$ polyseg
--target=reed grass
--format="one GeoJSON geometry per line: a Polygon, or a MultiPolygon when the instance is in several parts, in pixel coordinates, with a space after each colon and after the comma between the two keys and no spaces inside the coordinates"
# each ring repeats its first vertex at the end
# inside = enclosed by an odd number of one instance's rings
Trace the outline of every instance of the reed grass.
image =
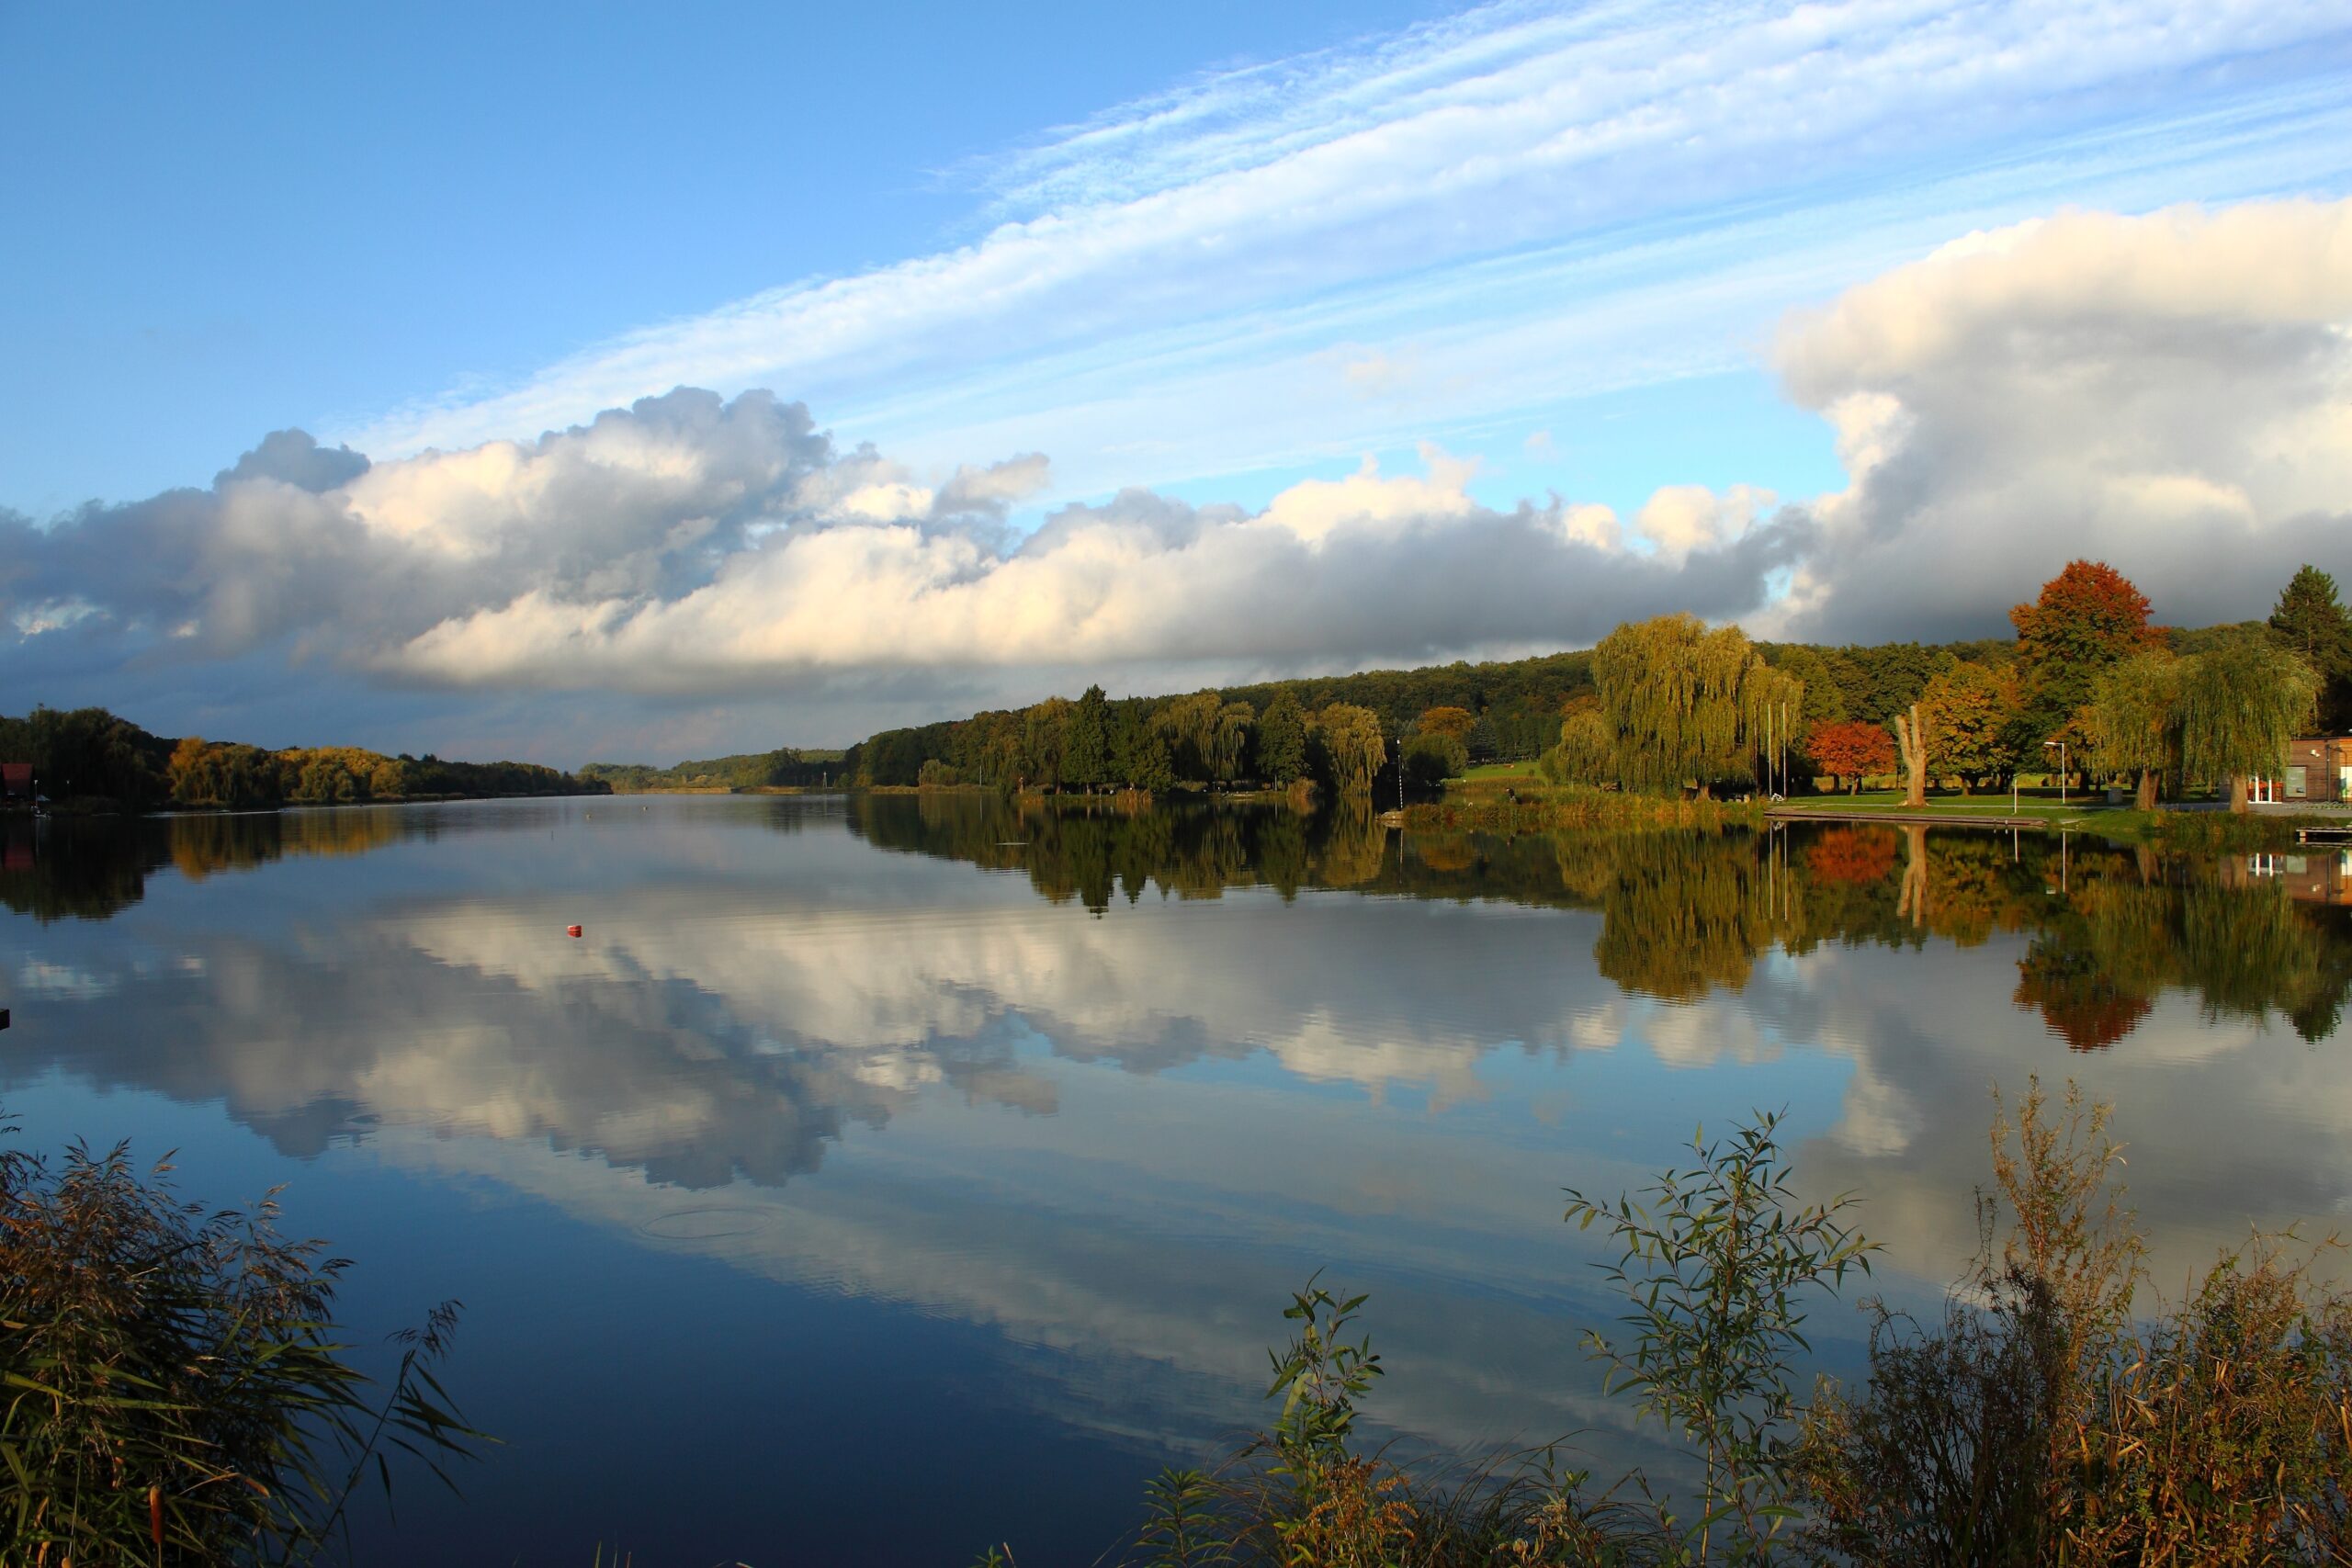
{"type": "Polygon", "coordinates": [[[396,1375],[380,1387],[350,1364],[333,1319],[334,1291],[345,1262],[277,1232],[276,1202],[209,1213],[175,1196],[168,1162],[140,1173],[120,1145],[100,1155],[75,1144],[57,1166],[13,1148],[0,1153],[0,1515],[8,1565],[306,1563],[345,1531],[349,1498],[366,1482],[390,1487],[390,1452],[405,1452],[441,1478],[487,1439],[466,1426],[435,1376],[457,1325],[458,1303],[447,1302],[402,1342],[396,1375]]]}

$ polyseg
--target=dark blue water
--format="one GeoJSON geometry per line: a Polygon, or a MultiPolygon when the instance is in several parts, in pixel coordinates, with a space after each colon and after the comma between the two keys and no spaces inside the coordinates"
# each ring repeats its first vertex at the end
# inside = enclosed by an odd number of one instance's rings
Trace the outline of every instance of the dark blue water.
{"type": "MultiPolygon", "coordinates": [[[[175,1157],[190,1194],[228,1203],[282,1184],[290,1226],[356,1259],[342,1303],[368,1343],[453,1296],[466,1308],[449,1384],[475,1423],[504,1439],[449,1498],[415,1475],[360,1530],[359,1560],[582,1564],[617,1544],[642,1563],[959,1563],[1004,1540],[1028,1567],[1091,1561],[1134,1517],[1142,1480],[1161,1463],[1210,1459],[1252,1419],[1288,1292],[1313,1273],[1373,1292],[1368,1320],[1389,1366],[1372,1413],[1408,1447],[1468,1452],[1573,1434],[1601,1467],[1661,1458],[1577,1344],[1617,1309],[1590,1269],[1598,1243],[1561,1224],[1561,1187],[1615,1192],[1674,1159],[1695,1128],[1782,1106],[1805,1190],[1860,1191],[1894,1293],[1930,1297],[1972,1251],[1994,1089],[2074,1077],[2113,1101],[2160,1276],[2178,1278],[2246,1227],[2352,1214],[2352,1066],[2338,1021],[2352,967],[2339,859],[2177,861],[2096,845],[1873,829],[1718,838],[1421,835],[1273,811],[1016,814],[966,799],[619,798],[106,824],[9,822],[0,886],[0,1097],[35,1148],[79,1135],[175,1157]]],[[[1850,1365],[1861,1324],[1834,1305],[1815,1316],[1825,1361],[1850,1365]]]]}

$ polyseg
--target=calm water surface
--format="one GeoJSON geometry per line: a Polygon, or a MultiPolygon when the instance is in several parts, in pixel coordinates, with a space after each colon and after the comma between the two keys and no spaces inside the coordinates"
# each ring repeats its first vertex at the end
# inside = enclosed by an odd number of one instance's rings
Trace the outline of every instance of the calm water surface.
{"type": "MultiPolygon", "coordinates": [[[[1602,1466],[1656,1458],[1577,1343],[1616,1310],[1589,1269],[1596,1245],[1560,1224],[1560,1190],[1634,1187],[1701,1124],[1784,1106],[1805,1188],[1861,1192],[1891,1293],[1928,1299],[1971,1252],[1993,1087],[2073,1077],[2117,1103],[2135,1201],[2172,1279],[2253,1225],[2352,1218],[2352,1041],[2338,1024],[2352,969],[2345,857],[2180,861],[2094,845],[1872,828],[1724,838],[1414,835],[1272,810],[1020,816],[973,800],[616,798],[107,823],[0,821],[0,1095],[30,1147],[82,1136],[176,1157],[190,1194],[232,1202],[284,1183],[290,1226],[356,1258],[343,1303],[370,1341],[449,1296],[466,1303],[451,1383],[476,1423],[505,1438],[452,1500],[411,1483],[397,1524],[364,1530],[360,1560],[584,1564],[599,1541],[658,1564],[960,1563],[1003,1539],[1032,1566],[1089,1562],[1132,1517],[1140,1481],[1160,1463],[1206,1458],[1255,1408],[1286,1293],[1315,1270],[1365,1291],[1389,1370],[1374,1413],[1408,1446],[1466,1451],[1575,1434],[1602,1466]]],[[[1826,1362],[1851,1366],[1860,1324],[1838,1307],[1816,1316],[1826,1362]]]]}

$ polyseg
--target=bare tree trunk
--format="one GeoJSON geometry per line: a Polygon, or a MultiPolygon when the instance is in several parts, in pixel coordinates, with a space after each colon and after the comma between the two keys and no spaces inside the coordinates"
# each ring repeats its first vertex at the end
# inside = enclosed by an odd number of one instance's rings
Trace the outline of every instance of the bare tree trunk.
{"type": "Polygon", "coordinates": [[[2237,774],[2230,779],[2229,809],[2233,814],[2247,814],[2250,810],[2247,778],[2237,774]]]}
{"type": "Polygon", "coordinates": [[[2155,770],[2143,768],[2139,773],[2135,803],[2140,811],[2153,811],[2156,804],[2158,776],[2155,770]]]}
{"type": "Polygon", "coordinates": [[[1927,763],[1924,728],[1917,703],[1909,708],[1908,718],[1898,713],[1894,723],[1906,775],[1905,805],[1916,807],[1924,806],[1927,763]]]}

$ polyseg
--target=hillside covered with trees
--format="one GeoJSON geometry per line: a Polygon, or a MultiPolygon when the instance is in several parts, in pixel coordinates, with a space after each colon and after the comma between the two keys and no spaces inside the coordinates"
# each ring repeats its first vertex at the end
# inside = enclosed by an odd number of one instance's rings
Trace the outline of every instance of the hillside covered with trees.
{"type": "Polygon", "coordinates": [[[842,782],[844,754],[837,750],[786,749],[681,762],[665,769],[639,763],[590,762],[578,770],[581,778],[604,783],[617,794],[662,790],[751,790],[783,787],[819,787],[842,782]]]}
{"type": "Polygon", "coordinates": [[[58,801],[107,802],[125,809],[194,808],[263,809],[289,805],[332,805],[408,800],[609,793],[605,784],[538,764],[509,761],[480,763],[379,753],[356,747],[292,748],[274,750],[239,743],[159,737],[100,707],[67,711],[38,707],[22,719],[0,716],[0,760],[31,762],[44,794],[58,801]]]}
{"type": "Polygon", "coordinates": [[[861,786],[968,785],[1046,791],[1290,784],[1307,778],[1340,795],[1360,795],[1401,761],[1409,780],[1427,786],[1477,761],[1542,756],[1547,774],[1563,783],[1641,790],[1739,792],[1829,777],[1853,784],[1904,769],[1915,792],[1935,778],[1967,788],[2050,770],[2062,747],[2070,771],[2132,778],[2149,803],[2163,781],[2217,784],[2274,768],[2287,735],[2306,726],[2352,727],[2352,628],[2330,576],[2307,566],[2283,593],[2269,622],[2191,629],[2157,626],[2144,594],[2104,563],[2075,562],[2011,615],[2016,637],[1934,645],[1824,646],[1750,641],[1740,629],[1675,615],[1619,627],[1592,649],[1512,661],[1363,672],[1154,697],[1110,698],[1096,685],[1079,696],[876,734],[844,752],[841,768],[861,786]]]}

